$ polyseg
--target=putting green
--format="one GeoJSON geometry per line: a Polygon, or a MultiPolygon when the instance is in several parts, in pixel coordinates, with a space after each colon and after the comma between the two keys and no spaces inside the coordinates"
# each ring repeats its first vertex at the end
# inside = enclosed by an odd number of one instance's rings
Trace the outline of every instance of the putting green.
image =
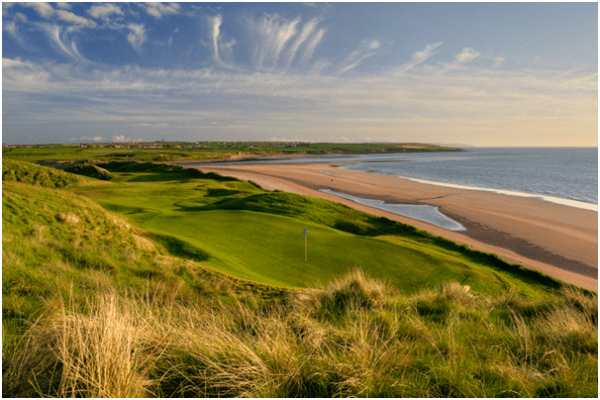
{"type": "MultiPolygon", "coordinates": [[[[354,268],[360,268],[377,278],[387,280],[396,286],[409,291],[427,286],[432,286],[450,279],[464,281],[483,278],[485,274],[475,268],[468,262],[432,249],[418,249],[414,247],[375,238],[354,235],[316,224],[299,221],[293,218],[247,211],[218,211],[161,214],[149,219],[139,215],[140,222],[147,229],[172,235],[189,242],[210,254],[209,266],[242,278],[280,286],[297,287],[306,287],[338,277],[354,268]],[[307,229],[308,239],[308,262],[304,258],[305,245],[303,229],[307,229]]],[[[490,275],[491,281],[497,281],[490,275]]]]}

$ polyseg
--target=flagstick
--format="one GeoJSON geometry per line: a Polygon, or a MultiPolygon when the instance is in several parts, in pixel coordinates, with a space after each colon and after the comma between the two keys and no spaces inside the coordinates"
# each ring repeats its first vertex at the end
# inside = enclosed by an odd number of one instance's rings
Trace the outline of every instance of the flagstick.
{"type": "Polygon", "coordinates": [[[305,262],[307,262],[307,236],[305,233],[305,262]]]}

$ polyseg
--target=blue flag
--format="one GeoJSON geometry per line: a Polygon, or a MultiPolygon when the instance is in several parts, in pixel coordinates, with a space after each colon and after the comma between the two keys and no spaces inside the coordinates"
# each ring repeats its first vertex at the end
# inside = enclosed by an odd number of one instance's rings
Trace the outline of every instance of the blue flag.
{"type": "Polygon", "coordinates": [[[305,236],[307,232],[306,233],[306,229],[305,230],[304,228],[303,233],[305,236]]]}

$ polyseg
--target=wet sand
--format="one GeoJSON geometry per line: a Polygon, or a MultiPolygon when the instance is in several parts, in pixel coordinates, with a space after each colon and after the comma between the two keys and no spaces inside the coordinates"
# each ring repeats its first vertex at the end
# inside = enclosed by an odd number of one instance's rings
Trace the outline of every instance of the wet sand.
{"type": "Polygon", "coordinates": [[[338,169],[339,163],[298,163],[291,164],[201,165],[195,166],[205,172],[213,172],[246,180],[251,180],[266,189],[292,192],[342,203],[359,210],[412,225],[418,228],[479,250],[496,254],[507,261],[521,264],[527,267],[590,290],[598,292],[598,212],[554,204],[536,199],[425,184],[391,176],[338,169]],[[359,204],[349,200],[321,192],[320,189],[328,189],[361,198],[382,200],[389,203],[425,204],[439,207],[439,211],[465,226],[468,230],[464,232],[449,231],[431,224],[359,204]]]}

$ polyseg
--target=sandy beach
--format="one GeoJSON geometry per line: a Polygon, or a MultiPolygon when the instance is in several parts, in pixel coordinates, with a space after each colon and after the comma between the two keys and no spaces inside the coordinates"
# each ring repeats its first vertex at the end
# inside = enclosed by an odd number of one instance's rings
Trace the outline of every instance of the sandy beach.
{"type": "Polygon", "coordinates": [[[339,163],[292,163],[286,164],[202,165],[195,166],[205,172],[214,172],[224,175],[252,181],[269,190],[281,190],[335,201],[365,212],[405,223],[481,251],[493,253],[510,262],[517,263],[593,291],[598,292],[598,212],[545,202],[541,200],[472,190],[458,189],[420,183],[391,176],[338,169],[339,163]],[[382,200],[388,203],[425,204],[439,207],[439,211],[465,226],[468,231],[449,231],[431,224],[370,207],[336,196],[320,192],[322,188],[362,198],[382,200]]]}

